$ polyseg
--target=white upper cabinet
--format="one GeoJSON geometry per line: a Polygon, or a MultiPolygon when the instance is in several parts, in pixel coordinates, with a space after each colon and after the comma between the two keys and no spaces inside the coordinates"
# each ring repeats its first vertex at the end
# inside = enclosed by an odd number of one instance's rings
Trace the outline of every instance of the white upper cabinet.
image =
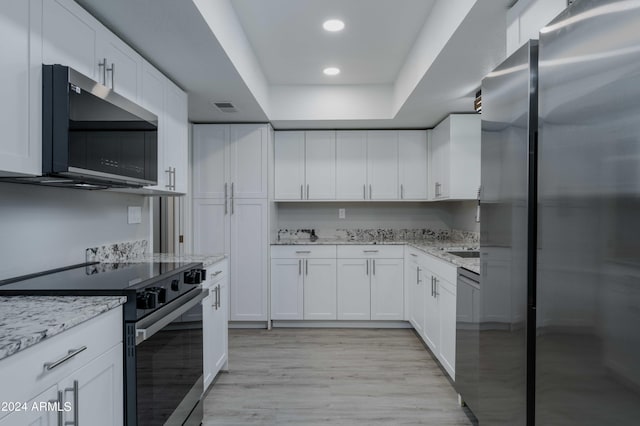
{"type": "Polygon", "coordinates": [[[258,199],[266,199],[268,194],[268,151],[269,125],[263,124],[204,124],[193,126],[193,176],[194,198],[258,199]]]}
{"type": "Polygon", "coordinates": [[[96,80],[106,86],[125,97],[135,102],[139,102],[142,82],[142,72],[143,60],[138,53],[107,30],[105,29],[101,33],[97,41],[96,58],[97,56],[96,71],[96,80]]]}
{"type": "Polygon", "coordinates": [[[165,121],[164,100],[164,95],[165,77],[157,70],[145,61],[143,65],[142,82],[141,105],[146,109],[158,116],[158,130],[157,153],[158,164],[157,185],[146,188],[152,190],[163,191],[168,189],[170,177],[164,166],[164,158],[165,154],[164,141],[164,137],[166,129],[165,121]]]}
{"type": "Polygon", "coordinates": [[[430,148],[430,196],[432,200],[449,199],[477,199],[480,185],[480,146],[481,120],[479,114],[452,114],[434,128],[431,135],[430,148]]]}
{"type": "Polygon", "coordinates": [[[41,151],[42,93],[42,0],[25,0],[23,1],[5,1],[0,4],[0,50],[2,54],[2,75],[5,82],[0,87],[0,126],[2,133],[0,140],[0,176],[39,175],[42,169],[41,151]]]}
{"type": "Polygon", "coordinates": [[[229,169],[230,193],[231,198],[239,198],[266,199],[268,195],[267,169],[268,165],[268,141],[269,133],[267,125],[246,124],[230,125],[229,156],[230,165],[229,169]]]}
{"type": "Polygon", "coordinates": [[[428,149],[427,132],[423,130],[418,130],[410,131],[399,131],[398,136],[399,177],[400,185],[400,200],[425,200],[428,196],[427,186],[428,174],[428,149]]]}
{"type": "Polygon", "coordinates": [[[307,131],[305,138],[305,181],[306,199],[311,200],[336,200],[336,135],[335,131],[307,131]]]}
{"type": "Polygon", "coordinates": [[[305,195],[304,189],[305,181],[305,131],[280,131],[275,133],[274,147],[275,155],[275,200],[303,200],[305,195]]]}
{"type": "Polygon", "coordinates": [[[398,131],[378,130],[378,131],[367,131],[367,161],[368,199],[373,200],[397,200],[399,196],[398,173],[398,131]]]}
{"type": "Polygon", "coordinates": [[[188,116],[188,102],[186,93],[169,80],[165,79],[164,102],[165,100],[164,117],[165,124],[163,128],[164,132],[163,144],[164,166],[168,172],[168,176],[171,180],[169,183],[171,191],[184,194],[188,193],[188,141],[189,137],[188,116]]]}
{"type": "Polygon", "coordinates": [[[336,131],[336,199],[341,200],[363,200],[367,199],[367,131],[336,131]]]}
{"type": "Polygon", "coordinates": [[[275,133],[275,200],[335,200],[336,194],[336,152],[335,131],[283,131],[275,133]]]}

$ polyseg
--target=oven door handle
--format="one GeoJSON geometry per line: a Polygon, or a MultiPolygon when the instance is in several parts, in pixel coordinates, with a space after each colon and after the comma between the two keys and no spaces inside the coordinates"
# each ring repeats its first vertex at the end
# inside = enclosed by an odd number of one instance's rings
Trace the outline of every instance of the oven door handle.
{"type": "Polygon", "coordinates": [[[165,314],[158,311],[153,314],[149,317],[142,320],[136,323],[136,345],[137,345],[146,340],[195,306],[197,305],[205,298],[209,295],[209,289],[204,289],[193,297],[186,300],[177,307],[168,313],[165,314]],[[155,314],[161,315],[158,319],[155,314]]]}

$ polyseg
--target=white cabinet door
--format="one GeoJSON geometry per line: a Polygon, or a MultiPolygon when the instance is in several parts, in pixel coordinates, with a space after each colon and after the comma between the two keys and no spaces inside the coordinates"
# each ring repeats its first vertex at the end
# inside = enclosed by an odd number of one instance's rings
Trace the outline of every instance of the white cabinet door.
{"type": "Polygon", "coordinates": [[[371,259],[371,320],[404,320],[404,284],[403,277],[404,261],[401,259],[371,259]]]}
{"type": "Polygon", "coordinates": [[[436,281],[437,277],[425,268],[425,278],[428,278],[429,282],[424,284],[428,286],[425,291],[425,315],[424,338],[426,343],[433,352],[437,354],[440,337],[440,319],[438,299],[436,293],[436,281]]]}
{"type": "Polygon", "coordinates": [[[449,154],[450,132],[450,119],[449,117],[434,128],[432,132],[432,137],[430,146],[431,152],[429,169],[431,173],[430,186],[431,184],[431,199],[439,199],[448,197],[449,171],[449,154]]]}
{"type": "Polygon", "coordinates": [[[438,351],[438,358],[453,380],[455,380],[456,323],[456,295],[449,289],[454,285],[447,282],[438,282],[437,288],[439,307],[440,339],[438,351]]]}
{"type": "Polygon", "coordinates": [[[171,190],[173,192],[184,194],[188,193],[188,140],[189,136],[188,121],[188,102],[186,93],[166,78],[165,81],[165,114],[164,163],[166,168],[170,168],[171,190]]]}
{"type": "MultiPolygon", "coordinates": [[[[215,319],[216,295],[211,287],[209,296],[202,300],[202,321],[203,343],[203,383],[205,391],[210,386],[215,376],[214,369],[216,354],[215,342],[216,326],[215,319]]],[[[211,274],[210,269],[207,274],[211,274]]]]}
{"type": "Polygon", "coordinates": [[[58,400],[58,386],[54,385],[31,400],[26,403],[27,408],[26,411],[13,412],[4,417],[0,418],[0,426],[14,426],[18,425],[35,426],[59,426],[57,415],[57,411],[49,410],[32,410],[33,404],[50,403],[56,403],[58,400]]]}
{"type": "Polygon", "coordinates": [[[337,317],[338,320],[371,320],[370,307],[370,276],[369,259],[338,259],[337,266],[337,306],[338,310],[337,317]]]}
{"type": "Polygon", "coordinates": [[[140,100],[143,107],[158,116],[158,127],[157,156],[158,166],[157,185],[149,187],[148,189],[165,191],[169,182],[169,175],[164,164],[165,154],[165,136],[166,128],[165,124],[164,103],[165,77],[146,61],[144,61],[142,71],[142,90],[140,100]]]}
{"type": "Polygon", "coordinates": [[[267,219],[268,207],[267,200],[243,199],[232,199],[230,213],[231,227],[230,268],[230,319],[240,321],[267,321],[267,282],[268,266],[267,262],[268,244],[268,223],[267,219]]]}
{"type": "Polygon", "coordinates": [[[100,28],[96,21],[90,15],[74,2],[70,0],[45,0],[43,4],[43,63],[48,64],[60,64],[69,66],[92,79],[97,80],[96,71],[97,67],[96,46],[99,35],[100,28]]]}
{"type": "Polygon", "coordinates": [[[218,285],[219,297],[218,308],[215,312],[215,332],[213,337],[214,347],[214,362],[215,360],[214,370],[215,374],[222,370],[227,370],[228,352],[228,306],[229,294],[228,296],[229,284],[228,276],[227,273],[218,285]]]}
{"type": "Polygon", "coordinates": [[[267,125],[257,124],[230,125],[230,134],[229,149],[231,196],[235,198],[243,198],[266,199],[268,195],[267,187],[268,147],[268,141],[269,133],[267,125]]]}
{"type": "Polygon", "coordinates": [[[336,131],[336,199],[341,200],[363,200],[369,198],[366,187],[367,181],[367,131],[336,131]]]}
{"type": "Polygon", "coordinates": [[[398,131],[379,130],[381,131],[367,131],[367,164],[368,198],[372,200],[397,200],[399,196],[398,173],[398,131]]]}
{"type": "Polygon", "coordinates": [[[271,319],[276,320],[303,320],[304,298],[303,273],[305,259],[271,259],[271,319]]]}
{"type": "Polygon", "coordinates": [[[305,132],[301,131],[283,131],[281,132],[275,132],[275,139],[274,143],[275,159],[274,169],[275,175],[275,200],[302,200],[305,196],[304,190],[305,178],[305,132]]]}
{"type": "Polygon", "coordinates": [[[139,101],[142,72],[142,58],[135,51],[106,29],[102,29],[98,34],[96,55],[97,59],[97,63],[95,64],[97,80],[99,82],[125,97],[135,102],[139,101]]]}
{"type": "Polygon", "coordinates": [[[336,283],[336,259],[304,259],[304,320],[335,320],[337,316],[336,296],[337,292],[336,283]]]}
{"type": "Polygon", "coordinates": [[[207,124],[205,125],[193,125],[193,198],[227,198],[230,190],[229,185],[229,164],[227,147],[230,129],[228,125],[207,124]]]}
{"type": "Polygon", "coordinates": [[[32,0],[26,1],[5,1],[0,4],[0,52],[2,52],[2,76],[5,81],[0,87],[0,127],[2,134],[0,141],[0,176],[27,175],[37,175],[42,173],[41,154],[42,150],[41,133],[42,111],[42,40],[41,36],[42,24],[42,1],[32,0]]]}
{"type": "Polygon", "coordinates": [[[229,253],[231,237],[230,235],[228,205],[227,200],[223,199],[195,199],[193,202],[193,225],[194,233],[193,237],[194,245],[194,252],[201,254],[210,254],[229,253]]]}
{"type": "Polygon", "coordinates": [[[305,198],[309,200],[336,200],[336,131],[306,131],[305,156],[305,170],[306,194],[305,198]]]}
{"type": "Polygon", "coordinates": [[[428,200],[427,188],[428,172],[428,155],[427,132],[423,130],[401,130],[398,134],[399,174],[400,186],[400,199],[407,200],[428,200]]]}
{"type": "Polygon", "coordinates": [[[68,424],[80,424],[87,422],[96,426],[113,426],[122,425],[124,418],[123,411],[124,407],[123,382],[123,347],[120,343],[73,373],[66,379],[60,383],[60,387],[64,394],[64,400],[72,403],[72,411],[64,413],[64,422],[76,422],[68,424]],[[78,406],[74,407],[74,396],[78,401],[78,406]]]}

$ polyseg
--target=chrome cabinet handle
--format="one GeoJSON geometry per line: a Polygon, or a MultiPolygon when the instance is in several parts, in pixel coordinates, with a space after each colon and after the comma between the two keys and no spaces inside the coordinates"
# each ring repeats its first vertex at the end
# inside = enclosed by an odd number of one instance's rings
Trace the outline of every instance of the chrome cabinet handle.
{"type": "Polygon", "coordinates": [[[420,268],[418,267],[416,267],[417,271],[417,280],[416,284],[419,285],[421,281],[420,278],[420,268]]]}
{"type": "Polygon", "coordinates": [[[295,252],[298,254],[307,254],[312,252],[309,250],[300,250],[295,252]]]}
{"type": "Polygon", "coordinates": [[[224,186],[224,214],[227,215],[228,213],[227,199],[228,195],[228,185],[225,181],[224,186]]]}
{"type": "MultiPolygon", "coordinates": [[[[57,416],[57,420],[58,426],[63,426],[63,410],[59,408],[57,416]]],[[[57,392],[58,396],[57,397],[58,407],[63,407],[63,394],[62,390],[57,392]]]]}
{"type": "Polygon", "coordinates": [[[308,260],[305,260],[305,275],[308,275],[308,260]]]}
{"type": "Polygon", "coordinates": [[[369,261],[367,258],[366,263],[366,274],[368,277],[369,273],[369,261]]]}
{"type": "Polygon", "coordinates": [[[299,275],[302,275],[302,260],[300,259],[298,263],[299,263],[299,275]]]}
{"type": "Polygon", "coordinates": [[[417,257],[417,254],[411,253],[410,254],[411,256],[416,257],[417,257]]]}
{"type": "Polygon", "coordinates": [[[221,284],[219,284],[218,287],[218,308],[222,307],[221,306],[221,284]]]}
{"type": "Polygon", "coordinates": [[[434,290],[434,278],[432,275],[431,280],[431,295],[433,298],[434,290]]]}
{"type": "Polygon", "coordinates": [[[437,298],[439,296],[438,287],[439,280],[435,277],[434,278],[434,298],[437,298]]]}
{"type": "Polygon", "coordinates": [[[222,270],[219,270],[212,274],[213,277],[217,276],[222,273],[222,270]]]}
{"type": "MultiPolygon", "coordinates": [[[[106,71],[111,73],[111,90],[115,90],[114,81],[115,67],[115,63],[112,63],[110,68],[106,68],[106,71]]],[[[106,81],[105,84],[106,86],[106,81]]],[[[105,60],[106,62],[106,59],[105,60]]]]}
{"type": "Polygon", "coordinates": [[[378,250],[363,250],[364,253],[377,253],[380,251],[378,250]]]}
{"type": "Polygon", "coordinates": [[[172,189],[172,168],[170,167],[164,171],[169,174],[168,175],[169,180],[167,185],[165,185],[166,188],[170,190],[172,189]]]}
{"type": "Polygon", "coordinates": [[[373,185],[369,184],[369,198],[371,201],[372,197],[372,186],[373,185]]]}
{"type": "Polygon", "coordinates": [[[367,200],[366,199],[366,184],[363,184],[363,199],[367,200]]]}
{"type": "Polygon", "coordinates": [[[175,192],[176,188],[176,168],[174,167],[173,166],[172,171],[173,179],[172,188],[175,192]]]}
{"type": "Polygon", "coordinates": [[[213,298],[213,302],[212,306],[216,311],[217,309],[217,293],[218,289],[219,288],[215,287],[213,289],[214,294],[213,298]]]}
{"type": "Polygon", "coordinates": [[[105,58],[104,57],[102,61],[98,63],[99,69],[103,70],[102,71],[102,83],[105,87],[106,85],[106,65],[107,59],[105,58]]]}
{"type": "Polygon", "coordinates": [[[79,354],[87,349],[87,346],[83,346],[77,349],[73,349],[69,350],[67,355],[53,362],[48,362],[43,365],[48,371],[52,370],[62,364],[79,354]]]}
{"type": "Polygon", "coordinates": [[[401,184],[400,189],[400,198],[403,199],[404,199],[404,193],[403,184],[401,184]]]}
{"type": "Polygon", "coordinates": [[[78,426],[79,424],[78,420],[79,404],[78,405],[79,399],[79,390],[78,381],[74,380],[72,388],[65,388],[65,392],[73,392],[73,414],[74,416],[73,421],[65,421],[64,424],[66,426],[78,426]]]}
{"type": "Polygon", "coordinates": [[[231,195],[230,199],[231,205],[231,213],[233,216],[234,212],[234,182],[232,182],[231,185],[231,195]]]}
{"type": "Polygon", "coordinates": [[[300,199],[302,200],[304,199],[303,192],[303,184],[301,184],[300,187],[300,199]]]}
{"type": "Polygon", "coordinates": [[[375,259],[373,259],[372,264],[372,274],[375,275],[375,268],[376,262],[375,264],[375,259]]]}
{"type": "Polygon", "coordinates": [[[308,201],[309,198],[309,184],[307,184],[306,191],[306,197],[308,201]]]}

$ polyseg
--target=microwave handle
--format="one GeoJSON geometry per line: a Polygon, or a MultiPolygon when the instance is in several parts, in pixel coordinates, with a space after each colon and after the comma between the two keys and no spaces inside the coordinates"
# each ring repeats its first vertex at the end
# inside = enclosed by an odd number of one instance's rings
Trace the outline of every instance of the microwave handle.
{"type": "Polygon", "coordinates": [[[137,345],[148,339],[166,326],[191,309],[196,306],[205,298],[209,295],[209,289],[204,289],[194,297],[188,300],[175,309],[165,315],[160,313],[160,311],[156,311],[157,314],[161,315],[160,318],[155,321],[151,317],[151,324],[145,319],[136,323],[136,345],[137,345]]]}

